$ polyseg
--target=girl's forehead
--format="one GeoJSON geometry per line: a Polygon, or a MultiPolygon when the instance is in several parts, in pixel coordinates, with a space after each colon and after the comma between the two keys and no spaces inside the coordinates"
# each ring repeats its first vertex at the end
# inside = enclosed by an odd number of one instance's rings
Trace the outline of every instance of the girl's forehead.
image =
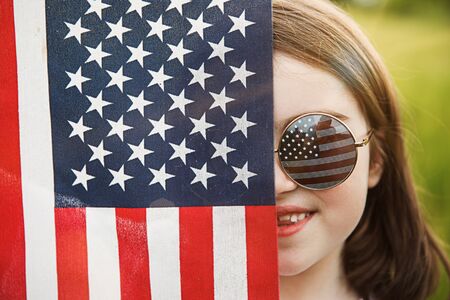
{"type": "Polygon", "coordinates": [[[348,123],[356,123],[352,126],[364,126],[364,119],[362,114],[355,99],[343,81],[337,77],[316,67],[311,66],[287,55],[278,53],[274,55],[274,114],[275,130],[281,130],[291,120],[297,116],[305,113],[314,112],[323,112],[331,114],[348,123]]]}

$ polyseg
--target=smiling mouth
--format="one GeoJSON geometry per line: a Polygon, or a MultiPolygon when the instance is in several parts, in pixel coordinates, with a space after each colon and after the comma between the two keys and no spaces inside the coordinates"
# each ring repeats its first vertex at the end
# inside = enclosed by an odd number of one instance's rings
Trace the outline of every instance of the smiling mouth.
{"type": "Polygon", "coordinates": [[[315,212],[305,212],[303,213],[296,213],[281,215],[278,216],[277,221],[278,226],[286,226],[294,224],[303,220],[307,218],[315,212]]]}
{"type": "Polygon", "coordinates": [[[297,206],[287,205],[289,206],[277,206],[277,232],[279,237],[285,237],[290,236],[300,231],[309,221],[316,214],[317,210],[313,210],[297,206]]]}

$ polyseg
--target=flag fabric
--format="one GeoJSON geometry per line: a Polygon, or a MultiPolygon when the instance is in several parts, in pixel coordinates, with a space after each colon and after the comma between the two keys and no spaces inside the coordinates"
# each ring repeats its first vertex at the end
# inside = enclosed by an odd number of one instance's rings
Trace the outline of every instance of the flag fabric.
{"type": "Polygon", "coordinates": [[[77,0],[71,1],[49,0],[8,0],[0,2],[0,30],[2,41],[0,52],[0,141],[0,196],[2,207],[0,214],[0,299],[278,299],[276,224],[273,182],[273,123],[271,2],[267,0],[152,0],[77,0]]]}

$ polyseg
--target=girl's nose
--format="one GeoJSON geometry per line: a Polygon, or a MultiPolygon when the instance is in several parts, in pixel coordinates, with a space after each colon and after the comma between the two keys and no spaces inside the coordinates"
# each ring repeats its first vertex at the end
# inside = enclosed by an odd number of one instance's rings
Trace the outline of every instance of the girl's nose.
{"type": "Polygon", "coordinates": [[[297,184],[289,177],[283,172],[281,164],[277,153],[275,153],[274,173],[275,177],[275,195],[277,198],[280,194],[294,190],[297,188],[297,184]]]}

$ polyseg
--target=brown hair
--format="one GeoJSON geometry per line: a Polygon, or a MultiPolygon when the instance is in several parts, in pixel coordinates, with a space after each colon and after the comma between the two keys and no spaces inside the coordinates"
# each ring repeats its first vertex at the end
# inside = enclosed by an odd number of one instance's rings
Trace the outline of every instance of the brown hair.
{"type": "Polygon", "coordinates": [[[360,222],[346,241],[343,251],[343,258],[344,271],[349,285],[363,297],[373,296],[378,299],[424,299],[436,289],[439,282],[440,274],[438,262],[442,262],[446,272],[450,276],[449,261],[441,247],[442,242],[434,235],[421,213],[405,151],[396,91],[385,65],[371,44],[353,20],[332,3],[319,0],[273,0],[273,27],[274,49],[282,51],[304,62],[327,71],[344,81],[356,99],[362,112],[371,127],[375,129],[375,135],[371,142],[371,164],[375,163],[375,157],[381,158],[384,168],[383,173],[378,185],[368,191],[366,206],[360,222]]]}

